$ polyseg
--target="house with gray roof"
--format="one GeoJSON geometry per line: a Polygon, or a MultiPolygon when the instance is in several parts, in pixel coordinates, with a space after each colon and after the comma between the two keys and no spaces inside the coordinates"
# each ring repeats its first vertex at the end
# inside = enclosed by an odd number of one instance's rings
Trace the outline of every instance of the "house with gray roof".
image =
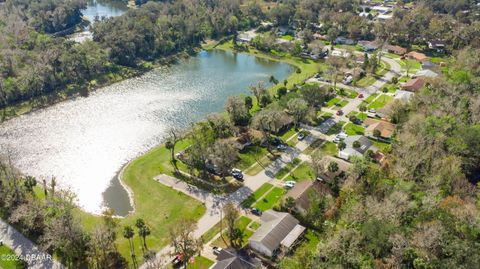
{"type": "Polygon", "coordinates": [[[222,249],[217,257],[217,262],[208,269],[256,269],[263,268],[262,265],[261,260],[241,253],[237,253],[234,249],[229,248],[227,249],[222,249]]]}
{"type": "Polygon", "coordinates": [[[343,150],[338,153],[338,157],[342,158],[343,159],[348,160],[353,156],[362,157],[368,150],[372,150],[374,153],[378,152],[378,148],[373,145],[373,142],[366,137],[361,135],[353,135],[355,136],[350,136],[345,139],[344,141],[346,145],[346,146],[343,150]],[[359,146],[358,147],[354,147],[354,141],[358,141],[359,146]]]}
{"type": "Polygon", "coordinates": [[[267,210],[262,215],[260,220],[261,226],[249,239],[249,246],[258,253],[268,257],[276,256],[279,253],[287,251],[296,243],[305,230],[304,226],[300,225],[298,220],[288,213],[273,211],[275,210],[267,210]]]}

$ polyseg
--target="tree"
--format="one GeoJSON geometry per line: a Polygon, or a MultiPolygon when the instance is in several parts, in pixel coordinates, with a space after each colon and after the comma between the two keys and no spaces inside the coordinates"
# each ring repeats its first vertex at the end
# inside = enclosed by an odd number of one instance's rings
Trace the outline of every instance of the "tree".
{"type": "Polygon", "coordinates": [[[184,268],[186,268],[190,258],[196,255],[202,250],[203,244],[201,239],[196,239],[194,235],[197,225],[195,221],[190,219],[181,219],[176,225],[171,227],[169,233],[171,244],[174,250],[174,255],[181,254],[181,258],[184,268]]]}
{"type": "Polygon", "coordinates": [[[355,148],[359,148],[361,145],[361,143],[357,140],[355,141],[353,141],[352,146],[355,148]]]}
{"type": "Polygon", "coordinates": [[[235,205],[231,202],[227,202],[223,207],[224,218],[225,218],[227,225],[227,237],[229,238],[230,246],[231,246],[236,249],[240,249],[242,247],[243,241],[243,231],[237,227],[236,222],[239,216],[239,214],[238,210],[235,205]]]}
{"type": "Polygon", "coordinates": [[[315,175],[315,178],[320,178],[320,176],[324,173],[325,163],[324,159],[325,157],[324,153],[323,153],[320,151],[315,151],[312,155],[309,164],[313,171],[315,175]]]}
{"type": "Polygon", "coordinates": [[[269,78],[269,82],[275,85],[278,84],[278,80],[276,79],[274,75],[271,75],[269,78]]]}
{"type": "Polygon", "coordinates": [[[207,117],[207,121],[209,124],[215,135],[215,138],[219,139],[220,138],[226,138],[231,136],[232,134],[232,125],[230,120],[224,114],[220,113],[215,113],[211,114],[207,117]]]}
{"type": "Polygon", "coordinates": [[[381,137],[381,133],[379,129],[374,129],[373,132],[373,136],[377,138],[380,138],[381,137]]]}
{"type": "Polygon", "coordinates": [[[338,37],[339,33],[338,29],[334,27],[331,27],[327,32],[328,41],[331,43],[331,47],[333,48],[333,46],[337,37],[338,37]]]}
{"type": "Polygon", "coordinates": [[[252,120],[252,127],[263,132],[264,140],[269,144],[270,133],[278,133],[282,127],[284,127],[290,120],[289,116],[284,112],[276,108],[272,108],[270,109],[266,109],[262,110],[255,115],[252,120]]]}
{"type": "Polygon", "coordinates": [[[404,59],[406,74],[407,78],[408,77],[411,70],[415,65],[415,60],[406,59],[405,61],[404,59]]]}
{"type": "Polygon", "coordinates": [[[283,205],[287,212],[292,213],[295,208],[296,204],[296,202],[294,198],[290,196],[288,196],[284,201],[283,205]]]}
{"type": "Polygon", "coordinates": [[[263,81],[259,81],[256,85],[251,85],[249,88],[250,92],[255,96],[258,102],[260,102],[262,97],[270,94],[268,92],[263,81]]]}
{"type": "Polygon", "coordinates": [[[235,125],[244,125],[248,122],[249,114],[246,104],[244,99],[238,96],[228,97],[225,107],[225,109],[229,115],[231,122],[235,125]]]}
{"type": "Polygon", "coordinates": [[[287,88],[285,87],[280,87],[279,89],[278,87],[277,94],[280,99],[281,97],[286,95],[287,93],[287,88]]]}
{"type": "Polygon", "coordinates": [[[295,98],[288,101],[287,106],[288,110],[293,117],[295,128],[298,129],[298,126],[300,122],[304,119],[308,111],[308,104],[304,99],[300,98],[295,98]]]}
{"type": "Polygon", "coordinates": [[[336,84],[337,82],[340,69],[345,66],[345,59],[341,57],[332,57],[334,56],[327,58],[327,62],[329,65],[328,71],[331,75],[333,84],[333,88],[336,89],[336,84]]]}
{"type": "Polygon", "coordinates": [[[131,226],[124,226],[123,233],[123,237],[126,238],[129,242],[131,256],[134,267],[137,267],[136,262],[134,246],[133,238],[134,236],[134,231],[131,226]]]}
{"type": "Polygon", "coordinates": [[[344,141],[340,141],[337,146],[340,151],[344,150],[346,147],[346,143],[344,141]]]}
{"type": "Polygon", "coordinates": [[[137,227],[139,236],[141,237],[142,241],[142,250],[144,253],[145,255],[146,250],[148,250],[146,243],[146,238],[149,234],[150,236],[150,228],[147,226],[142,218],[138,218],[136,221],[135,226],[137,227]]]}
{"type": "Polygon", "coordinates": [[[227,141],[217,140],[214,144],[212,150],[211,156],[210,158],[220,174],[223,176],[227,175],[235,165],[239,158],[238,151],[231,143],[227,141]]]}
{"type": "Polygon", "coordinates": [[[247,109],[247,111],[251,110],[253,106],[253,101],[252,97],[248,96],[247,95],[244,99],[245,106],[247,109]]]}
{"type": "Polygon", "coordinates": [[[172,128],[167,132],[167,137],[166,139],[165,146],[170,152],[170,158],[171,162],[174,166],[175,169],[178,169],[176,164],[175,153],[175,147],[180,138],[178,129],[172,128]]]}
{"type": "Polygon", "coordinates": [[[331,161],[328,165],[327,170],[329,171],[327,172],[333,173],[337,172],[339,169],[338,163],[334,161],[331,161]]]}
{"type": "Polygon", "coordinates": [[[327,91],[325,87],[324,86],[316,85],[304,85],[300,90],[300,92],[303,98],[309,105],[310,106],[317,107],[317,108],[322,106],[327,96],[327,91]]]}

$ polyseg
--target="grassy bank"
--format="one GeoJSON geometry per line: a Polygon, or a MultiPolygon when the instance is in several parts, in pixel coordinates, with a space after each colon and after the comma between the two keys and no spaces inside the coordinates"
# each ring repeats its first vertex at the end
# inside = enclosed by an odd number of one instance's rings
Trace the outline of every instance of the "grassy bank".
{"type": "MultiPolygon", "coordinates": [[[[169,162],[170,153],[162,144],[128,164],[123,171],[122,181],[130,188],[134,195],[135,211],[133,214],[119,220],[120,227],[119,228],[117,242],[121,253],[131,263],[128,241],[122,237],[123,225],[131,225],[133,228],[137,218],[143,218],[151,229],[151,234],[147,239],[147,244],[149,249],[158,251],[169,244],[168,234],[169,229],[177,224],[180,219],[186,217],[198,220],[205,212],[205,207],[198,201],[184,194],[157,182],[153,178],[158,175],[164,173],[164,174],[173,175],[173,169],[169,162]]],[[[79,216],[85,228],[92,229],[101,221],[101,218],[83,212],[79,212],[79,216]]],[[[134,240],[136,247],[136,258],[141,265],[142,253],[137,234],[134,240]]],[[[180,142],[177,147],[178,150],[182,150],[188,145],[187,142],[180,142]]]]}
{"type": "MultiPolygon", "coordinates": [[[[304,81],[313,76],[321,70],[326,71],[328,67],[327,63],[321,62],[316,62],[312,60],[304,59],[292,55],[288,53],[281,53],[273,50],[269,53],[263,52],[256,49],[254,47],[248,46],[248,50],[241,51],[237,51],[234,49],[232,41],[229,41],[218,45],[214,48],[229,51],[234,51],[251,55],[257,57],[270,60],[286,63],[295,67],[296,70],[290,74],[290,76],[286,79],[287,81],[286,87],[289,88],[293,87],[295,85],[300,85],[304,83],[304,81]]],[[[269,89],[272,94],[276,94],[277,89],[284,86],[283,81],[281,81],[277,84],[269,89]]]]}

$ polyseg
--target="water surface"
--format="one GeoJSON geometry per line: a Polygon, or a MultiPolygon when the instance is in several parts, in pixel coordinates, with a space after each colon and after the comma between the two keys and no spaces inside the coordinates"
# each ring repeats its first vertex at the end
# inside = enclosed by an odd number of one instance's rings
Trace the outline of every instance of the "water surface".
{"type": "Polygon", "coordinates": [[[120,215],[125,215],[131,209],[127,194],[118,181],[112,180],[125,163],[162,142],[166,130],[173,126],[185,126],[202,119],[209,113],[222,111],[227,97],[248,92],[248,86],[260,80],[267,80],[271,74],[281,81],[292,71],[291,66],[246,55],[220,51],[204,52],[172,66],[154,70],[140,77],[126,80],[101,89],[85,98],[76,98],[8,121],[0,125],[0,152],[11,156],[13,163],[22,171],[39,179],[55,177],[62,188],[70,188],[76,192],[81,206],[90,212],[99,213],[104,205],[111,207],[120,215]]]}
{"type": "Polygon", "coordinates": [[[112,17],[119,16],[125,13],[128,9],[127,5],[121,1],[107,0],[89,0],[87,3],[87,9],[82,10],[82,14],[92,23],[95,19],[102,19],[112,17]]]}

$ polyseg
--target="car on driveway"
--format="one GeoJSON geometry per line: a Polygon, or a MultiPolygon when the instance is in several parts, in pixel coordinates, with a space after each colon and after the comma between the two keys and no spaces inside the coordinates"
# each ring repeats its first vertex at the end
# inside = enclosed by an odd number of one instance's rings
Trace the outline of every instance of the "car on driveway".
{"type": "Polygon", "coordinates": [[[277,147],[277,150],[282,151],[286,150],[287,149],[287,145],[283,144],[279,144],[277,147]]]}
{"type": "Polygon", "coordinates": [[[251,208],[251,213],[257,216],[261,216],[262,214],[261,210],[257,208],[251,208]]]}
{"type": "Polygon", "coordinates": [[[306,137],[305,133],[301,132],[300,132],[297,138],[300,142],[301,141],[306,137]]]}
{"type": "Polygon", "coordinates": [[[287,188],[293,188],[295,186],[296,182],[294,181],[287,181],[284,183],[284,187],[287,188]]]}
{"type": "Polygon", "coordinates": [[[215,246],[213,248],[213,254],[218,255],[219,255],[222,250],[222,248],[215,246]]]}
{"type": "Polygon", "coordinates": [[[362,94],[361,92],[358,96],[358,98],[364,98],[363,92],[362,94]]]}
{"type": "Polygon", "coordinates": [[[338,110],[336,113],[337,116],[339,116],[343,115],[343,111],[342,110],[338,110]]]}
{"type": "Polygon", "coordinates": [[[243,178],[243,174],[241,170],[236,168],[234,168],[231,170],[231,174],[235,179],[240,180],[244,179],[243,178]]]}

